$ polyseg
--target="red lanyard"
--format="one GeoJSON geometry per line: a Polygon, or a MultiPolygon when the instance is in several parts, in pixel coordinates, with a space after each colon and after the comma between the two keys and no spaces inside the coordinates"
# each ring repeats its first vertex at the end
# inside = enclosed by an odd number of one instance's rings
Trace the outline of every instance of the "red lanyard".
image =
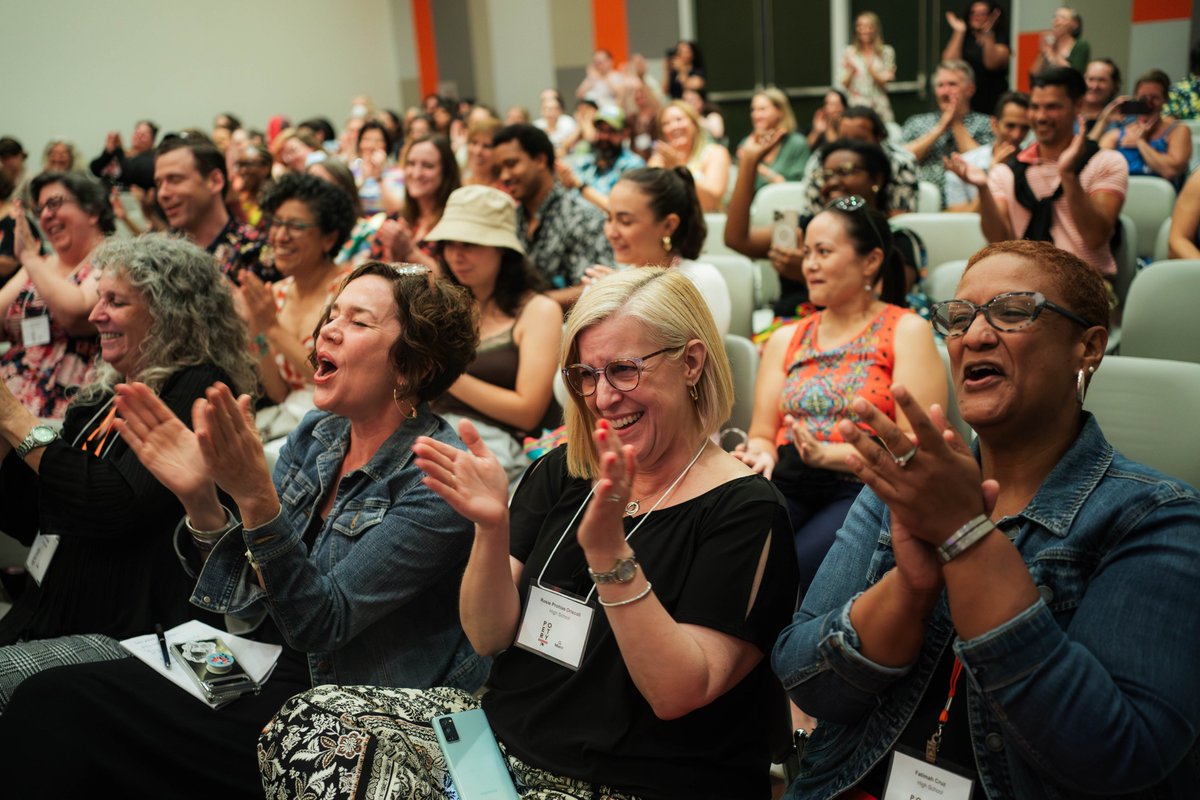
{"type": "Polygon", "coordinates": [[[937,729],[927,742],[925,756],[927,763],[936,764],[937,757],[941,742],[943,730],[948,720],[950,708],[956,695],[957,686],[963,667],[961,661],[955,657],[952,669],[949,690],[945,704],[939,715],[937,729]]]}
{"type": "Polygon", "coordinates": [[[89,450],[89,446],[97,436],[101,436],[100,440],[96,443],[95,449],[91,452],[99,458],[104,447],[112,430],[112,424],[116,414],[115,404],[101,422],[99,426],[90,434],[80,446],[85,452],[89,450]]]}

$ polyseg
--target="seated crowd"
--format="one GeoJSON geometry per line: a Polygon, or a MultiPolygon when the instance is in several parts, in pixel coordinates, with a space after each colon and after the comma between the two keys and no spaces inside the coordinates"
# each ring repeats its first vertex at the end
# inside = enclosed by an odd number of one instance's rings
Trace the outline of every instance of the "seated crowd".
{"type": "Polygon", "coordinates": [[[69,140],[48,143],[41,172],[26,176],[23,145],[0,137],[0,532],[30,548],[28,562],[0,590],[0,747],[12,796],[75,795],[105,784],[124,797],[457,798],[438,718],[482,708],[518,796],[536,798],[769,798],[771,766],[794,756],[787,798],[915,797],[923,779],[965,798],[1187,797],[1200,782],[1200,692],[1186,670],[1200,652],[1200,626],[1178,606],[1200,578],[1200,491],[1116,452],[1083,401],[1107,351],[1117,303],[1121,214],[1132,180],[1155,180],[1180,194],[1162,234],[1172,257],[1200,259],[1200,175],[1190,174],[1192,132],[1174,115],[1180,87],[1152,69],[1124,96],[1116,63],[1091,57],[1078,12],[1058,8],[1025,93],[1009,91],[1007,25],[997,4],[978,0],[946,18],[953,33],[931,82],[935,109],[894,122],[895,54],[875,13],[859,14],[837,78],[803,131],[784,91],[762,87],[746,105],[751,133],[730,145],[697,43],[678,41],[657,81],[639,55],[623,65],[597,50],[569,107],[555,88],[538,96],[538,114],[433,96],[401,115],[356,96],[340,133],[328,119],[270,118],[259,131],[222,112],[210,127],[162,135],[151,120],[136,121],[128,149],[114,130],[90,165],[69,140]],[[120,641],[195,620],[281,650],[260,690],[213,711],[151,672],[120,641]],[[716,253],[721,246],[759,262],[780,287],[767,324],[759,317],[753,396],[735,397],[730,330],[748,330],[716,253]],[[926,244],[904,222],[934,193],[939,213],[977,221],[986,247],[971,255],[951,296],[925,294],[926,244]],[[752,410],[741,444],[723,450],[735,404],[752,410]],[[756,199],[791,191],[771,221],[754,212],[756,199]],[[967,443],[950,423],[950,402],[976,437],[967,443]]]}

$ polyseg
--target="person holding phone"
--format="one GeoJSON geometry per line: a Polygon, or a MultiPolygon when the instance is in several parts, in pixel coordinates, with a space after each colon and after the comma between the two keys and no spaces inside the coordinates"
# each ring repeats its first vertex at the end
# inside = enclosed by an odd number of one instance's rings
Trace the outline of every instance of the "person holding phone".
{"type": "Polygon", "coordinates": [[[1100,137],[1100,147],[1116,150],[1125,157],[1131,175],[1155,175],[1170,181],[1177,191],[1181,188],[1187,175],[1193,147],[1190,131],[1186,126],[1161,116],[1170,90],[1169,76],[1156,68],[1139,77],[1135,85],[1133,98],[1120,96],[1103,111],[1100,119],[1106,121],[1112,111],[1124,116],[1124,121],[1100,137]]]}

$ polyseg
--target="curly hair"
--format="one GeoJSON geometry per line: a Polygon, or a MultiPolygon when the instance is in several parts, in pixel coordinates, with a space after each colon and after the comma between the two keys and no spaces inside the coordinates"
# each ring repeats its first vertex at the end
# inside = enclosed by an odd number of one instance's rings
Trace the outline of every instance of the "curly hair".
{"type": "MultiPolygon", "coordinates": [[[[429,401],[443,394],[473,361],[479,340],[477,312],[473,298],[468,290],[445,279],[437,279],[426,267],[409,264],[389,264],[378,261],[367,261],[352,271],[343,282],[339,291],[358,278],[372,275],[381,277],[390,283],[400,325],[400,334],[389,349],[389,359],[402,384],[417,403],[429,401]]],[[[313,332],[313,340],[319,340],[321,329],[331,320],[332,302],[326,309],[313,332]]],[[[315,367],[315,349],[310,358],[315,367]]]]}
{"type": "Polygon", "coordinates": [[[99,181],[83,173],[51,171],[42,173],[34,177],[30,183],[29,194],[35,204],[40,204],[40,194],[46,187],[57,183],[63,186],[73,197],[81,209],[87,214],[97,216],[97,225],[106,236],[115,233],[115,216],[108,189],[99,181]]]}
{"type": "Polygon", "coordinates": [[[152,322],[145,339],[139,345],[138,373],[124,376],[107,363],[101,364],[93,381],[78,392],[76,400],[88,402],[112,393],[115,385],[125,380],[141,380],[157,392],[173,374],[189,366],[212,365],[225,373],[235,394],[256,393],[257,379],[254,363],[247,350],[247,329],[235,311],[230,286],[211,256],[184,238],[156,233],[133,239],[109,240],[92,255],[98,275],[123,278],[147,305],[152,322]]]}
{"type": "Polygon", "coordinates": [[[304,204],[313,215],[321,232],[325,234],[336,232],[337,237],[326,255],[331,258],[338,253],[353,229],[357,219],[353,205],[344,191],[334,184],[309,174],[289,173],[283,176],[268,189],[262,200],[262,210],[269,215],[274,215],[282,204],[289,200],[296,200],[304,204]]]}

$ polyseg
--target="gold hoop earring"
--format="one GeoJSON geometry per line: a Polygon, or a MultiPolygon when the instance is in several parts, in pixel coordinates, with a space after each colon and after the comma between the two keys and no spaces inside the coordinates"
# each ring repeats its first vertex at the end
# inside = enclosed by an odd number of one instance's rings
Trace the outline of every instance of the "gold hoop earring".
{"type": "Polygon", "coordinates": [[[398,392],[398,387],[393,387],[393,400],[396,407],[407,419],[417,419],[417,408],[415,403],[409,401],[410,408],[406,413],[402,407],[401,408],[398,392]]]}
{"type": "Polygon", "coordinates": [[[871,187],[873,193],[878,193],[881,187],[877,184],[871,187]]]}
{"type": "Polygon", "coordinates": [[[665,253],[669,253],[672,252],[673,243],[670,235],[666,235],[662,237],[661,242],[662,247],[665,253]]]}

